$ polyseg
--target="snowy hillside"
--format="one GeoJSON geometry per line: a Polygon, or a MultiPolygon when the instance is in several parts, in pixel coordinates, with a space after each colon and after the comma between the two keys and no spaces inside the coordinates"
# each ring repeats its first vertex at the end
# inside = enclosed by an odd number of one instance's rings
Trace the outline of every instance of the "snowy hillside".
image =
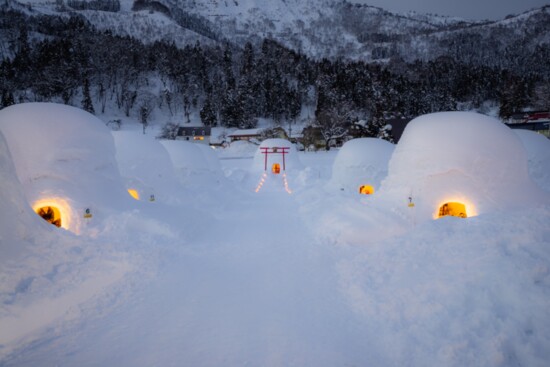
{"type": "MultiPolygon", "coordinates": [[[[258,42],[265,38],[276,40],[285,46],[315,58],[327,57],[383,61],[393,57],[400,57],[408,61],[416,59],[433,59],[446,53],[448,45],[455,39],[476,34],[487,40],[485,47],[498,47],[499,51],[521,38],[527,41],[526,47],[533,49],[537,44],[550,42],[550,32],[547,26],[550,9],[546,7],[499,21],[476,22],[455,18],[412,13],[404,14],[391,13],[380,8],[337,0],[275,0],[271,1],[241,0],[210,0],[206,1],[186,0],[128,0],[120,1],[119,11],[80,10],[69,7],[71,0],[63,1],[63,6],[52,0],[38,3],[22,0],[18,2],[31,4],[34,13],[57,14],[65,16],[76,11],[85,17],[98,29],[109,30],[116,34],[133,36],[143,41],[168,40],[173,41],[181,47],[199,41],[204,44],[225,41],[241,44],[247,41],[258,42]]],[[[10,0],[11,6],[17,8],[17,1],[10,0]]]]}

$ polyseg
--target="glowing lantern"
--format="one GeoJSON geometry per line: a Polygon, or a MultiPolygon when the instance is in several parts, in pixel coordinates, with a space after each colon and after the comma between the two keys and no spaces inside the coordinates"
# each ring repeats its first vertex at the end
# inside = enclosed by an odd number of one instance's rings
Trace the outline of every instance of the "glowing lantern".
{"type": "Polygon", "coordinates": [[[453,216],[457,217],[466,218],[467,216],[466,207],[464,204],[457,202],[448,202],[444,204],[439,208],[439,218],[446,216],[453,216]]]}
{"type": "Polygon", "coordinates": [[[132,196],[135,200],[139,200],[140,198],[138,191],[134,189],[129,189],[127,190],[131,197],[132,196]]]}
{"type": "Polygon", "coordinates": [[[280,164],[278,163],[274,163],[272,166],[272,172],[275,174],[280,174],[280,164]]]}
{"type": "Polygon", "coordinates": [[[370,195],[374,193],[374,187],[370,185],[362,185],[361,187],[360,185],[359,192],[361,194],[370,195]]]}

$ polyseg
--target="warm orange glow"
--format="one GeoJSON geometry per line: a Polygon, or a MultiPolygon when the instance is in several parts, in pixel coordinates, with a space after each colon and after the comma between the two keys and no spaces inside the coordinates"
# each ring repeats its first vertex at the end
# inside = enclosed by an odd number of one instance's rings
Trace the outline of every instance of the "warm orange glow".
{"type": "Polygon", "coordinates": [[[59,211],[60,210],[55,207],[51,206],[46,206],[38,209],[36,213],[48,222],[58,227],[61,227],[61,216],[59,211]]]}
{"type": "Polygon", "coordinates": [[[370,195],[374,193],[374,187],[370,185],[362,185],[361,187],[360,185],[359,192],[361,194],[370,195]]]}
{"type": "Polygon", "coordinates": [[[204,136],[196,136],[195,135],[194,140],[200,140],[200,141],[204,140],[204,136]]]}
{"type": "Polygon", "coordinates": [[[272,165],[272,172],[275,174],[279,174],[280,172],[280,164],[276,163],[272,165]]]}
{"type": "Polygon", "coordinates": [[[32,206],[33,210],[39,215],[47,221],[57,226],[65,229],[69,229],[71,224],[71,209],[67,202],[63,199],[59,198],[51,198],[49,199],[42,199],[35,202],[32,206]]]}
{"type": "Polygon", "coordinates": [[[446,216],[454,216],[463,218],[467,218],[468,217],[466,209],[466,207],[463,203],[455,202],[449,202],[440,206],[438,216],[440,218],[446,216]]]}
{"type": "Polygon", "coordinates": [[[129,189],[127,190],[130,195],[136,200],[139,200],[140,198],[138,191],[134,189],[129,189]]]}

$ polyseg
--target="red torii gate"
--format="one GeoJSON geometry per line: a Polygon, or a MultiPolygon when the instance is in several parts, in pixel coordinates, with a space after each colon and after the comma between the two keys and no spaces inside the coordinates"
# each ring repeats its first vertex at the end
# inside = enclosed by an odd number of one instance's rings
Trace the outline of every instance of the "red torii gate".
{"type": "Polygon", "coordinates": [[[286,169],[285,160],[285,155],[290,153],[289,152],[290,147],[260,147],[261,152],[265,155],[264,164],[264,171],[267,171],[267,168],[268,154],[281,154],[283,159],[283,171],[287,170],[286,169]]]}

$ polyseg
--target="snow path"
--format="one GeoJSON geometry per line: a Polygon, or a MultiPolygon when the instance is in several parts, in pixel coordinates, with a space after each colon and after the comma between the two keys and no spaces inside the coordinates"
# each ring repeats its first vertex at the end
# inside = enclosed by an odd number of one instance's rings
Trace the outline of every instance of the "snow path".
{"type": "Polygon", "coordinates": [[[46,338],[12,356],[4,366],[54,365],[59,366],[260,366],[325,366],[345,365],[349,358],[356,359],[368,341],[359,336],[364,335],[339,290],[334,247],[315,242],[300,217],[295,197],[282,192],[261,193],[235,202],[231,213],[223,213],[218,221],[211,224],[211,230],[192,244],[176,244],[173,255],[160,267],[158,276],[131,296],[127,302],[104,317],[91,317],[69,327],[54,338],[46,338]]]}

